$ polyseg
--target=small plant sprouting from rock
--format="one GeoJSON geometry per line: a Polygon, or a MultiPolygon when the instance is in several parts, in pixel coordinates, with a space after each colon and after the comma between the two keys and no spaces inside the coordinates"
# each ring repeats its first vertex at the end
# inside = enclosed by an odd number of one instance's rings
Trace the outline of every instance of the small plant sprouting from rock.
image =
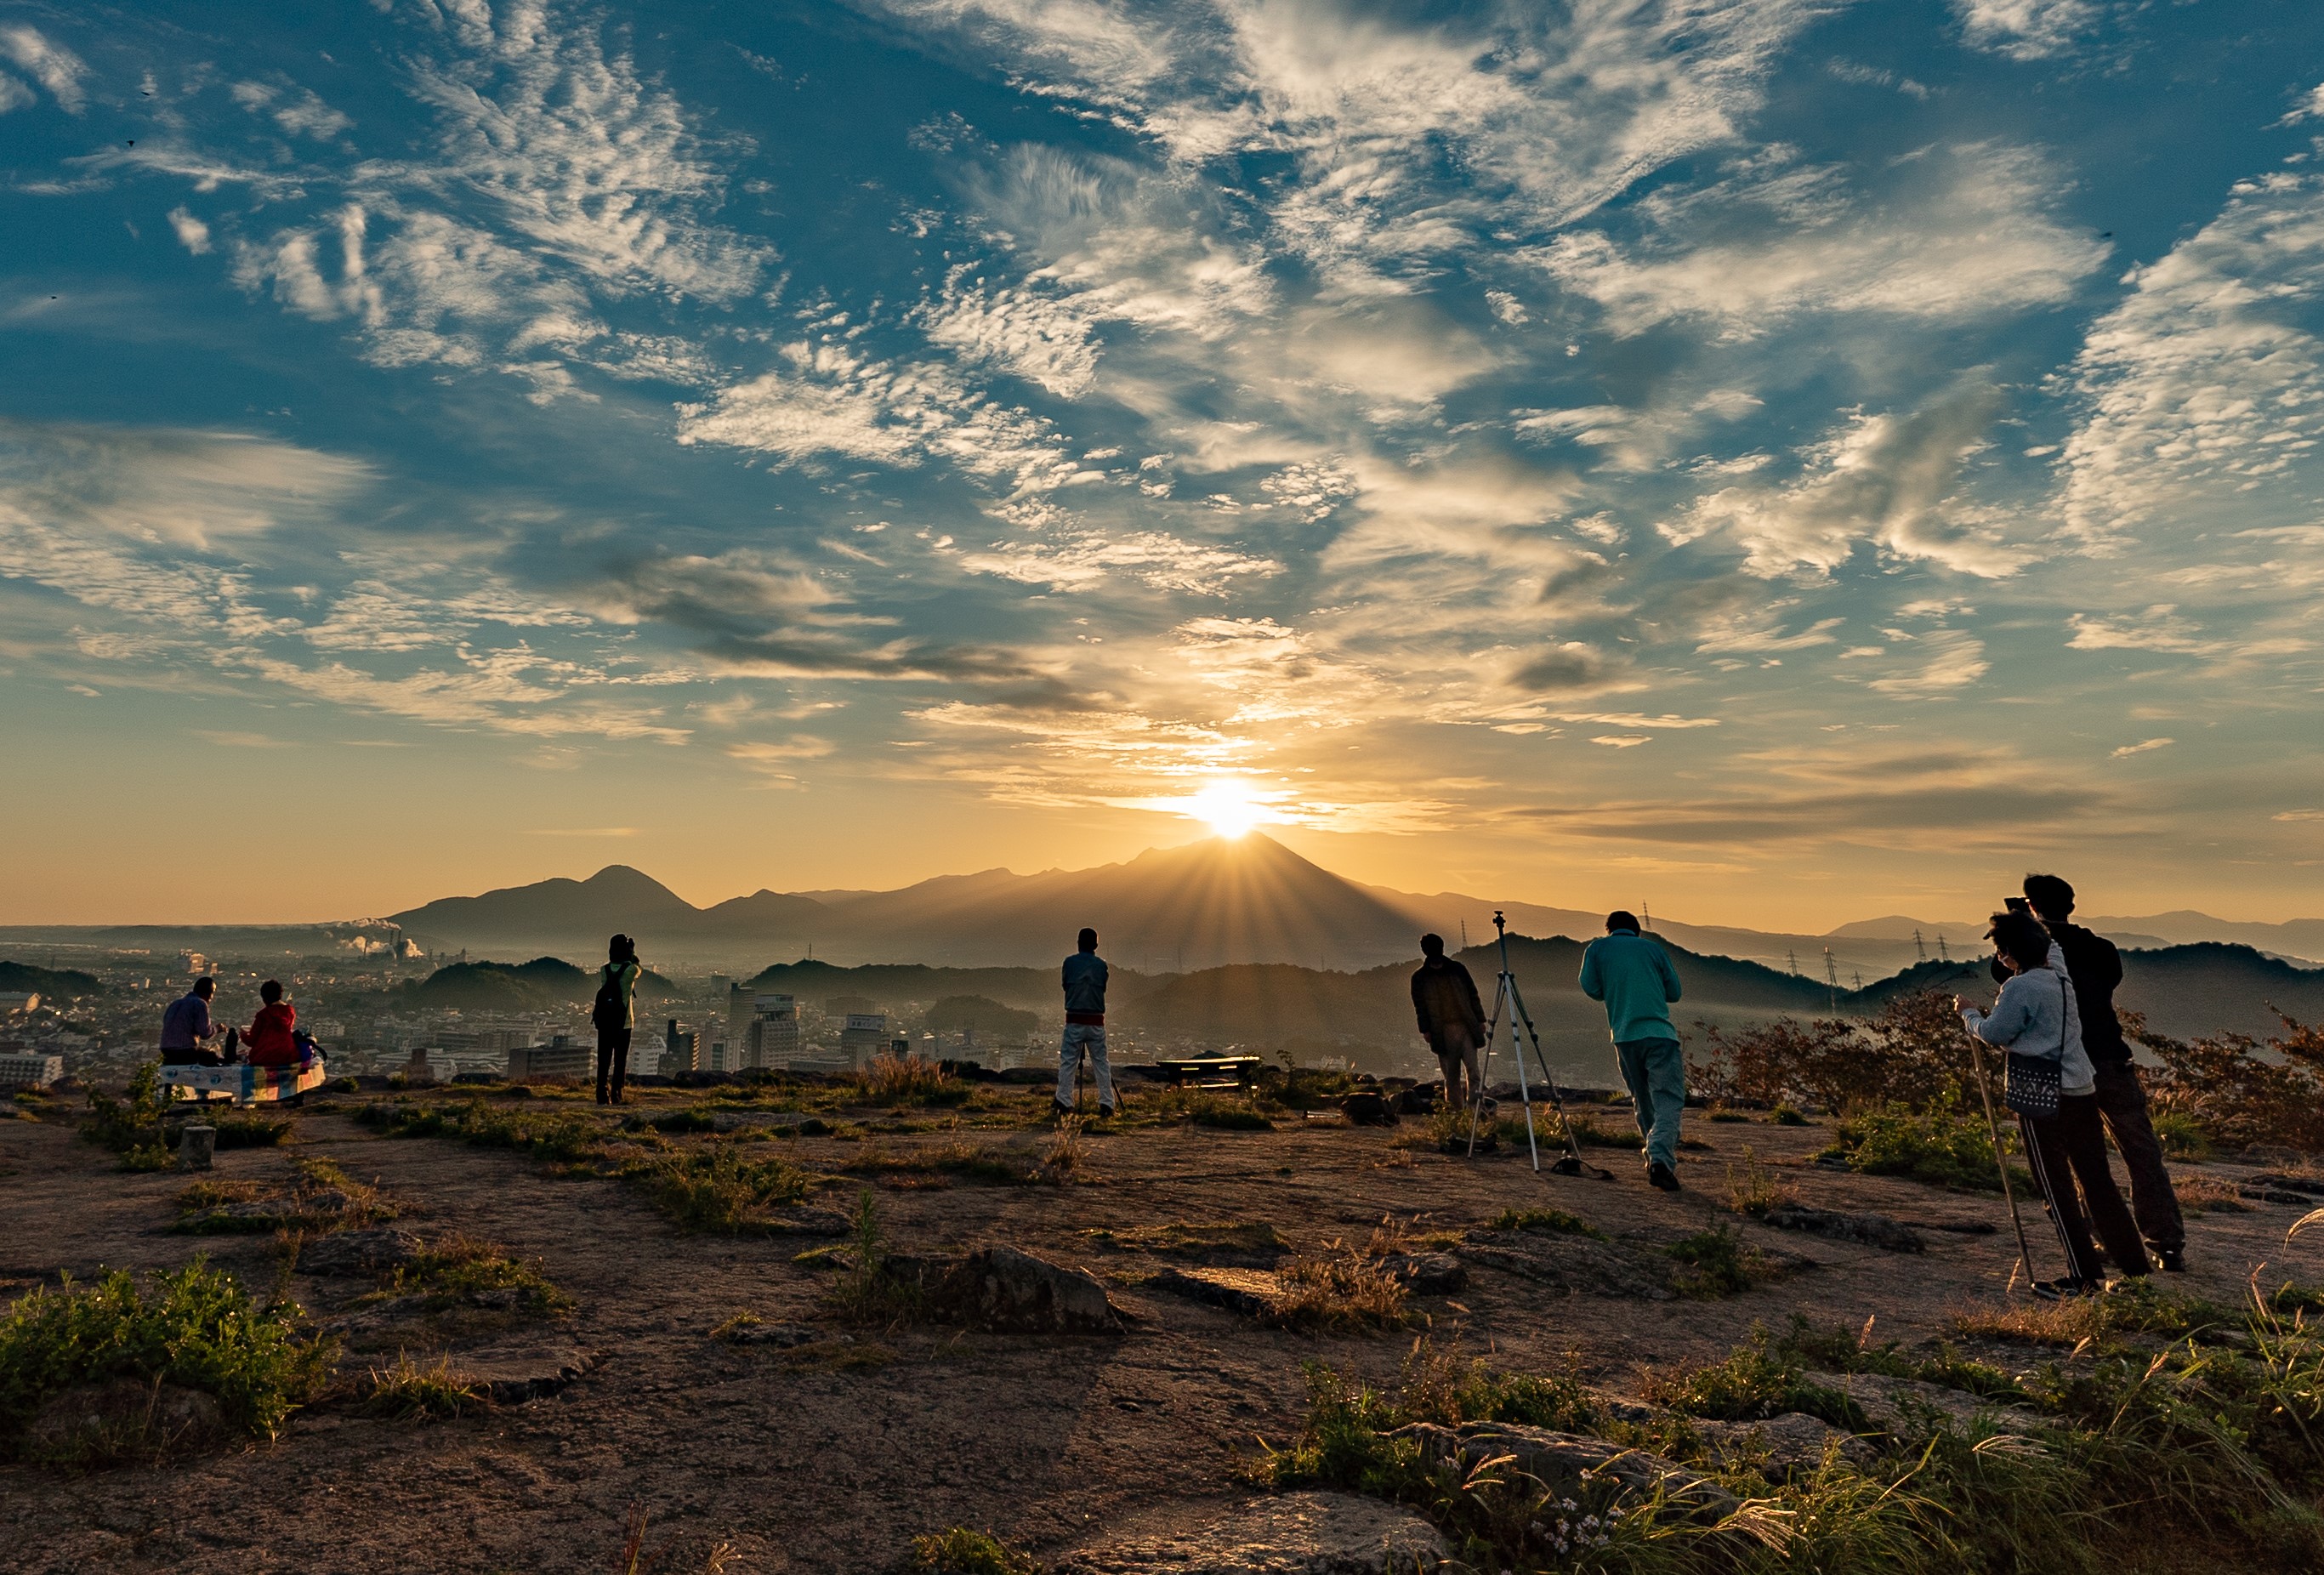
{"type": "Polygon", "coordinates": [[[1038,1575],[1039,1566],[1034,1560],[986,1533],[956,1526],[941,1533],[915,1537],[912,1556],[907,1569],[910,1575],[1038,1575]]]}
{"type": "Polygon", "coordinates": [[[1772,1167],[1759,1160],[1751,1146],[1745,1146],[1741,1171],[1731,1165],[1726,1168],[1730,1206],[1738,1212],[1757,1219],[1775,1208],[1798,1202],[1798,1197],[1772,1167]]]}
{"type": "Polygon", "coordinates": [[[860,1193],[853,1215],[850,1262],[846,1271],[828,1294],[827,1302],[833,1313],[846,1322],[862,1326],[886,1327],[911,1321],[922,1311],[920,1288],[890,1273],[885,1237],[873,1193],[867,1187],[860,1193]]]}

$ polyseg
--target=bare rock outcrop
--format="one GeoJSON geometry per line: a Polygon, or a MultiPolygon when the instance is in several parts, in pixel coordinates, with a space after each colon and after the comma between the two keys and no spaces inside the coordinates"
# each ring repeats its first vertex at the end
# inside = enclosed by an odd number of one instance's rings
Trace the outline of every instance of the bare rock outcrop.
{"type": "Polygon", "coordinates": [[[1255,1500],[1167,1534],[1131,1537],[1071,1554],[1056,1566],[1057,1575],[1402,1575],[1437,1570],[1449,1561],[1442,1534],[1411,1511],[1381,1501],[1342,1493],[1304,1492],[1255,1500]]]}

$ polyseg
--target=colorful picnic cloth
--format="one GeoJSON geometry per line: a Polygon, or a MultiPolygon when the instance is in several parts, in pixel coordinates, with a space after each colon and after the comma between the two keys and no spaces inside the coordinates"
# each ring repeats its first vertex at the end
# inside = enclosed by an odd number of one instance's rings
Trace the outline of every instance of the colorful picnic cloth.
{"type": "Polygon", "coordinates": [[[239,1103],[280,1100],[321,1085],[327,1074],[323,1061],[318,1055],[301,1064],[273,1066],[243,1064],[214,1067],[196,1064],[162,1065],[160,1074],[160,1084],[173,1090],[173,1098],[192,1099],[205,1093],[226,1095],[239,1103]]]}

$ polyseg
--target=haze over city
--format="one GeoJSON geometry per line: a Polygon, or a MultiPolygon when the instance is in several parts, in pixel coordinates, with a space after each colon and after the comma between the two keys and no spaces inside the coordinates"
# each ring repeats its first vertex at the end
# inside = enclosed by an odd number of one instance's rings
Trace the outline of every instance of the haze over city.
{"type": "Polygon", "coordinates": [[[2311,915],[2324,825],[2316,633],[2324,262],[2324,21],[2311,6],[2109,4],[1394,6],[927,3],[664,8],[377,3],[369,6],[1,7],[0,650],[14,838],[0,924],[288,922],[371,914],[623,862],[703,906],[751,892],[899,887],[943,872],[1080,869],[1255,827],[1335,873],[1382,886],[1810,933],[1885,913],[1974,917],[2032,868],[2066,868],[2099,913],[2190,909],[2270,922],[2311,915]]]}

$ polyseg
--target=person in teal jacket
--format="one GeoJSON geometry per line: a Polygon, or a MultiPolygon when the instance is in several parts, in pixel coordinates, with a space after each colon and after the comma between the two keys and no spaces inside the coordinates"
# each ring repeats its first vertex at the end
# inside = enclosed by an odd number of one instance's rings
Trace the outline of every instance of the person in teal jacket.
{"type": "Polygon", "coordinates": [[[1584,994],[1605,1004],[1622,1074],[1632,1096],[1636,1118],[1643,1138],[1648,1183],[1664,1191],[1680,1190],[1675,1168],[1685,1095],[1685,1070],[1681,1044],[1667,1008],[1681,998],[1681,983],[1662,944],[1642,935],[1635,915],[1618,909],[1606,917],[1607,935],[1586,947],[1579,977],[1584,994]]]}

